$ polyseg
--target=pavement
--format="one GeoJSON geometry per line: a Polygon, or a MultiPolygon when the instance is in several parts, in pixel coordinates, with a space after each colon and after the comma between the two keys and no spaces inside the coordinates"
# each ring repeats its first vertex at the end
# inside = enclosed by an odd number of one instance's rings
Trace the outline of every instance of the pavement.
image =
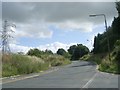
{"type": "Polygon", "coordinates": [[[55,68],[41,73],[37,73],[26,75],[15,77],[10,78],[6,78],[2,80],[2,88],[107,88],[118,88],[118,75],[116,75],[100,72],[96,69],[97,67],[96,65],[90,62],[82,61],[73,61],[72,64],[64,66],[59,67],[55,67],[55,68]]]}

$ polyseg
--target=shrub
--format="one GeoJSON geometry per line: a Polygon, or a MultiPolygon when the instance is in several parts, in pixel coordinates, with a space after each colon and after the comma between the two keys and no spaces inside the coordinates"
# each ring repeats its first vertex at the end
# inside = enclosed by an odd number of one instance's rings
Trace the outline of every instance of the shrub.
{"type": "Polygon", "coordinates": [[[49,67],[54,66],[65,65],[70,63],[70,60],[67,59],[62,56],[56,55],[47,55],[45,54],[41,56],[43,58],[40,58],[33,56],[20,55],[16,54],[11,54],[13,55],[9,56],[11,58],[6,57],[8,58],[3,62],[2,69],[2,73],[3,71],[2,75],[3,77],[15,75],[22,74],[27,74],[37,72],[39,72],[43,70],[47,70],[49,67]]]}
{"type": "Polygon", "coordinates": [[[2,69],[3,73],[2,76],[8,76],[20,74],[27,74],[42,71],[40,70],[44,70],[48,68],[49,67],[48,63],[43,63],[40,58],[40,61],[39,58],[35,59],[34,60],[32,56],[31,58],[29,57],[28,59],[28,57],[24,55],[20,55],[14,54],[10,56],[13,57],[8,60],[10,61],[5,62],[4,61],[2,67],[4,68],[2,69]]]}

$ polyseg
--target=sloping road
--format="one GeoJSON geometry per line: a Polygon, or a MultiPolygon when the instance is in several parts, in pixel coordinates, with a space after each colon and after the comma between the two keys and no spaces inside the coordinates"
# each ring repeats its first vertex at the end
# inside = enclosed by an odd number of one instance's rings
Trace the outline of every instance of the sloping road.
{"type": "Polygon", "coordinates": [[[71,64],[66,66],[59,67],[59,69],[50,73],[45,74],[36,76],[36,77],[29,78],[21,80],[17,80],[13,82],[6,83],[2,84],[2,87],[5,88],[118,88],[118,75],[113,75],[105,73],[98,72],[96,69],[96,65],[93,64],[93,63],[82,61],[75,61],[71,64]]]}

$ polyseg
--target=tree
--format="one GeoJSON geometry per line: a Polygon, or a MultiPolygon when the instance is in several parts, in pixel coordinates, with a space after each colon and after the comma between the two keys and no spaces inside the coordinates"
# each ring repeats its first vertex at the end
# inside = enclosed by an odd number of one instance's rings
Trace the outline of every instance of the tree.
{"type": "Polygon", "coordinates": [[[94,46],[93,53],[96,53],[94,54],[99,53],[103,53],[108,52],[107,46],[108,48],[107,44],[108,46],[107,41],[107,36],[106,35],[108,34],[110,42],[109,40],[109,43],[111,52],[114,48],[114,45],[116,41],[120,39],[120,2],[116,2],[116,8],[118,12],[118,17],[114,17],[114,19],[112,23],[112,26],[110,27],[108,27],[107,31],[101,34],[97,34],[99,35],[95,36],[94,41],[94,46]]]}
{"type": "Polygon", "coordinates": [[[116,2],[116,8],[118,12],[118,13],[120,17],[120,1],[118,2],[116,2]]]}
{"type": "Polygon", "coordinates": [[[36,49],[30,49],[27,53],[27,55],[36,56],[41,57],[39,56],[45,52],[38,50],[40,49],[34,48],[36,49]]]}
{"type": "Polygon", "coordinates": [[[75,45],[71,46],[68,50],[69,51],[71,55],[71,59],[74,60],[80,60],[78,59],[84,55],[89,53],[89,49],[85,46],[81,44],[77,44],[77,46],[75,45]]]}
{"type": "Polygon", "coordinates": [[[61,49],[58,49],[57,54],[60,55],[65,55],[66,51],[62,48],[59,48],[61,49]]]}
{"type": "Polygon", "coordinates": [[[45,54],[52,54],[54,53],[50,50],[46,49],[45,52],[45,54]]]}
{"type": "Polygon", "coordinates": [[[113,55],[115,56],[115,59],[119,65],[120,63],[120,40],[118,40],[115,42],[113,55]]]}
{"type": "Polygon", "coordinates": [[[73,55],[71,54],[73,54],[76,47],[76,45],[74,45],[70,46],[70,48],[68,50],[69,54],[73,55]]]}

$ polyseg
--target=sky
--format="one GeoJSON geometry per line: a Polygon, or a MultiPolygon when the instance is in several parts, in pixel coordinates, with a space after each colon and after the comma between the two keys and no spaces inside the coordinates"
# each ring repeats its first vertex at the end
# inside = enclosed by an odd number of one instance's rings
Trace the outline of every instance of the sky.
{"type": "Polygon", "coordinates": [[[28,50],[33,48],[37,48],[41,50],[45,50],[47,49],[51,50],[55,53],[59,48],[64,48],[66,51],[71,45],[82,44],[86,46],[91,50],[92,50],[93,46],[94,36],[95,36],[99,33],[103,33],[105,30],[104,21],[104,17],[100,16],[96,17],[89,17],[90,14],[105,14],[107,19],[107,23],[109,27],[111,25],[114,18],[115,17],[117,17],[117,11],[115,7],[115,3],[113,2],[22,2],[22,0],[17,0],[20,2],[8,2],[6,1],[6,2],[2,2],[2,22],[4,26],[4,20],[8,20],[10,24],[11,23],[16,24],[16,28],[9,27],[14,31],[14,33],[10,33],[14,38],[9,40],[11,51],[14,52],[22,52],[26,53],[28,50]]]}

